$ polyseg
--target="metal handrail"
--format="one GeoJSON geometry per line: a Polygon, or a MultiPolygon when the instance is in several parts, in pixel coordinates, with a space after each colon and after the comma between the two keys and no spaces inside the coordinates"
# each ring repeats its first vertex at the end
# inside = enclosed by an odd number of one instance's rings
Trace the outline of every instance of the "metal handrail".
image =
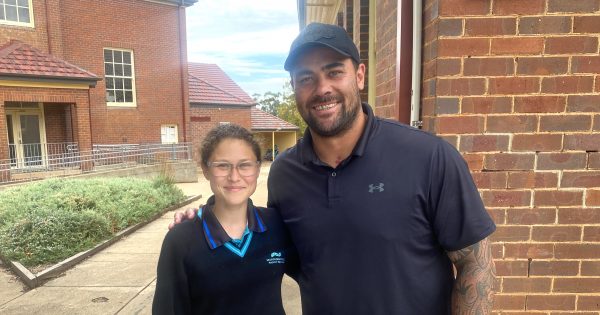
{"type": "Polygon", "coordinates": [[[192,160],[192,143],[166,144],[102,144],[94,145],[91,151],[80,152],[78,143],[71,142],[63,143],[39,143],[22,145],[16,144],[9,144],[9,159],[0,160],[0,182],[10,182],[94,172],[115,169],[128,168],[138,165],[151,165],[174,160],[192,160]]]}

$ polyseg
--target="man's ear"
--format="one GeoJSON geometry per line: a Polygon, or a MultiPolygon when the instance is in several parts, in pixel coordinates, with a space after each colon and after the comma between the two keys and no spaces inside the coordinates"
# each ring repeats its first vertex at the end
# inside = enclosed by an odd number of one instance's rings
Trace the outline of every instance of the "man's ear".
{"type": "Polygon", "coordinates": [[[364,89],[365,79],[366,66],[362,63],[360,65],[359,63],[357,70],[356,69],[356,74],[357,82],[359,90],[363,90],[364,89]]]}

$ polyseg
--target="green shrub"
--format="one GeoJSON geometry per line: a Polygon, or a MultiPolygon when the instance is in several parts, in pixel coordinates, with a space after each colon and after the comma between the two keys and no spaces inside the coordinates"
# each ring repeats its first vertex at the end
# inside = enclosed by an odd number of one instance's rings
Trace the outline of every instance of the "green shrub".
{"type": "Polygon", "coordinates": [[[0,253],[10,259],[18,261],[28,267],[58,262],[79,252],[90,248],[125,228],[148,219],[165,208],[183,200],[185,196],[168,178],[160,176],[153,181],[130,178],[94,179],[52,179],[0,191],[0,253]]]}

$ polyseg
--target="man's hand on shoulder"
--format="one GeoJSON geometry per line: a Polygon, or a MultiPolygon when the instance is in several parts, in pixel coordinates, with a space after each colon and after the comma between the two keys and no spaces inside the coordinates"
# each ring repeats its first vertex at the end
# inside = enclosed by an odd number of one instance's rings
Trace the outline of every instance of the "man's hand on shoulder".
{"type": "MultiPolygon", "coordinates": [[[[173,222],[170,223],[168,227],[169,229],[170,230],[178,224],[183,222],[187,220],[192,220],[196,216],[198,212],[198,208],[188,208],[184,211],[178,211],[174,214],[174,218],[173,222]]],[[[201,208],[202,206],[198,207],[201,208]]]]}

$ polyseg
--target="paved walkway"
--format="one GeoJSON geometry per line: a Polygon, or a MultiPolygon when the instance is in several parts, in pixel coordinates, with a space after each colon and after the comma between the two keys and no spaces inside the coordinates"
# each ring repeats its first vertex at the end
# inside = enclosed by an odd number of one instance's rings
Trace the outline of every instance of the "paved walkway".
{"type": "MultiPolygon", "coordinates": [[[[156,266],[163,238],[167,230],[168,223],[172,221],[173,212],[169,212],[157,220],[144,227],[66,272],[62,275],[33,290],[26,291],[20,282],[0,265],[0,314],[83,314],[87,315],[98,314],[150,314],[156,276],[156,266]]],[[[301,314],[299,292],[295,281],[286,277],[281,288],[287,315],[301,314]]],[[[196,205],[205,201],[210,195],[210,187],[205,179],[200,175],[199,182],[190,184],[177,184],[187,195],[202,194],[204,198],[192,205],[196,205]]],[[[256,205],[266,205],[266,180],[269,169],[267,165],[262,168],[257,190],[252,198],[256,205]]]]}

